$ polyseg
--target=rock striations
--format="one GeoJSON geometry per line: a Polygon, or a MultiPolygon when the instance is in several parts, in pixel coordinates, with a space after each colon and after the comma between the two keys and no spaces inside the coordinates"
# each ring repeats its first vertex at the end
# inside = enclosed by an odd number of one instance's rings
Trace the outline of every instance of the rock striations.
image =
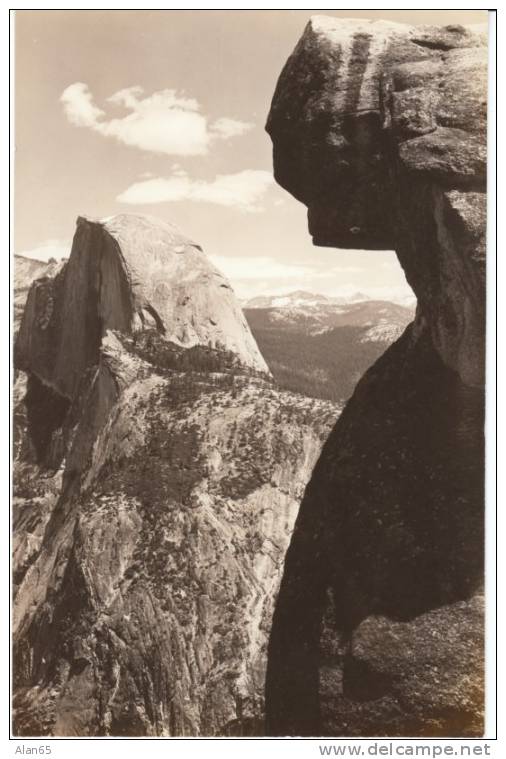
{"type": "Polygon", "coordinates": [[[21,255],[14,255],[14,332],[17,333],[21,321],[29,291],[31,285],[34,280],[45,277],[46,275],[53,276],[56,272],[63,264],[62,262],[58,263],[53,259],[47,262],[29,258],[21,255]]]}
{"type": "Polygon", "coordinates": [[[124,214],[98,222],[79,217],[70,258],[63,272],[56,279],[44,278],[30,291],[16,347],[18,366],[30,368],[43,381],[71,400],[75,394],[84,369],[96,363],[102,335],[110,330],[130,333],[146,327],[153,327],[168,340],[186,347],[199,344],[234,351],[245,365],[263,371],[268,371],[249,330],[229,283],[210,263],[199,246],[183,236],[175,227],[156,219],[124,214]]]}
{"type": "Polygon", "coordinates": [[[284,556],[303,491],[324,441],[339,411],[336,405],[276,390],[227,280],[209,263],[200,248],[167,224],[146,217],[120,216],[99,222],[79,218],[69,262],[33,281],[16,342],[14,513],[14,731],[16,735],[158,735],[243,735],[263,732],[263,697],[268,634],[284,556]]]}
{"type": "Polygon", "coordinates": [[[394,249],[418,301],[416,320],[363,377],[326,443],[305,494],[288,551],[270,639],[266,693],[267,729],[272,735],[425,736],[478,736],[483,732],[483,478],[486,101],[487,35],[480,27],[413,27],[391,23],[314,17],[280,75],[267,126],[273,141],[275,174],[278,182],[308,207],[309,228],[315,244],[347,248],[394,249]]]}

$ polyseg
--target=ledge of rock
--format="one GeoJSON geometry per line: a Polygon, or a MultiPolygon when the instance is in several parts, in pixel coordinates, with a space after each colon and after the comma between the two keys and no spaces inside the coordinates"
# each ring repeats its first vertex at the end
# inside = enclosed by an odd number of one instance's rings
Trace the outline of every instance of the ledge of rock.
{"type": "Polygon", "coordinates": [[[459,372],[467,384],[483,385],[483,334],[486,155],[487,64],[486,32],[480,27],[414,27],[382,21],[343,20],[317,16],[311,20],[279,78],[267,124],[273,143],[275,176],[278,182],[308,207],[309,230],[316,245],[362,249],[395,249],[407,278],[428,321],[437,348],[446,364],[459,372]]]}
{"type": "Polygon", "coordinates": [[[280,75],[266,126],[273,142],[275,179],[308,207],[309,230],[316,245],[362,249],[394,249],[419,303],[414,324],[363,377],[325,445],[303,500],[288,552],[271,632],[266,697],[268,731],[275,735],[480,735],[483,728],[483,616],[475,600],[483,585],[483,472],[486,154],[487,39],[482,27],[416,27],[380,21],[342,20],[317,16],[311,20],[280,75]],[[457,658],[451,655],[444,634],[458,631],[457,658]],[[398,635],[403,644],[391,652],[391,639],[398,635]],[[427,634],[432,619],[435,635],[427,634]]]}

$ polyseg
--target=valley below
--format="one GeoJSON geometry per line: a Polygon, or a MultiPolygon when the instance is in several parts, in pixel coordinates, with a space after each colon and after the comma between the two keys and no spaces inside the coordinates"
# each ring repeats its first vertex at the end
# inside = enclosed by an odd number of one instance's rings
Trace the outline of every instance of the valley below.
{"type": "Polygon", "coordinates": [[[350,397],[358,381],[366,371],[402,333],[414,317],[414,308],[392,302],[369,299],[359,294],[351,302],[298,291],[278,298],[259,298],[243,305],[247,321],[261,351],[277,383],[286,390],[341,403],[350,397]]]}

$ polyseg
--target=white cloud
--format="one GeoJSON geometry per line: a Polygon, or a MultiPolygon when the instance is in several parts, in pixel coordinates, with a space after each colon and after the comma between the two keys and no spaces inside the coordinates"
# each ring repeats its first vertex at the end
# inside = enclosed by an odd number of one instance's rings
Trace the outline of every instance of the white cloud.
{"type": "Polygon", "coordinates": [[[200,106],[197,101],[170,89],[158,91],[149,96],[143,97],[143,89],[138,86],[126,88],[111,95],[107,100],[111,104],[125,109],[130,112],[119,118],[106,118],[106,113],[94,104],[92,94],[85,83],[77,82],[66,88],[60,98],[67,118],[74,126],[90,128],[103,136],[114,138],[124,144],[152,152],[180,156],[202,155],[207,153],[212,141],[229,139],[243,134],[253,128],[253,124],[223,117],[212,123],[200,112],[200,106]]]}
{"type": "Polygon", "coordinates": [[[236,136],[240,136],[253,128],[254,124],[243,122],[228,118],[223,117],[213,123],[210,128],[211,132],[224,139],[228,139],[236,136]]]}
{"type": "Polygon", "coordinates": [[[370,299],[385,300],[397,303],[401,305],[410,306],[414,306],[416,303],[416,297],[415,295],[407,283],[403,286],[395,286],[371,287],[359,288],[361,292],[364,292],[370,299]]]}
{"type": "Polygon", "coordinates": [[[71,85],[65,89],[60,98],[66,115],[71,124],[80,127],[89,127],[93,128],[104,114],[104,112],[93,104],[92,96],[86,84],[78,82],[71,85]]]}
{"type": "Polygon", "coordinates": [[[217,175],[214,180],[208,181],[192,179],[186,172],[178,168],[171,177],[158,177],[134,183],[118,196],[117,200],[123,203],[139,205],[179,201],[185,200],[205,202],[230,207],[235,207],[245,211],[255,212],[260,210],[260,201],[274,181],[271,173],[263,170],[245,170],[234,174],[222,175],[217,175]]]}
{"type": "Polygon", "coordinates": [[[217,255],[209,255],[212,261],[227,277],[233,281],[246,282],[261,281],[262,283],[274,280],[282,282],[288,280],[300,280],[312,272],[311,268],[307,266],[287,263],[280,261],[268,256],[253,256],[233,257],[217,255]]]}
{"type": "Polygon", "coordinates": [[[51,258],[58,260],[69,257],[72,244],[64,240],[54,239],[49,239],[34,248],[17,252],[17,255],[42,261],[47,261],[51,258]]]}
{"type": "Polygon", "coordinates": [[[375,274],[365,268],[346,265],[330,267],[318,259],[311,259],[308,263],[283,261],[269,255],[249,256],[235,256],[210,255],[211,260],[230,280],[238,297],[249,298],[259,295],[281,295],[298,290],[302,290],[337,297],[349,298],[359,292],[372,299],[393,301],[405,305],[412,305],[416,299],[407,283],[381,286],[374,284],[371,279],[375,274]]]}
{"type": "Polygon", "coordinates": [[[327,273],[339,275],[359,274],[365,271],[364,266],[340,265],[336,266],[332,266],[325,270],[324,274],[323,272],[324,277],[327,273]]]}

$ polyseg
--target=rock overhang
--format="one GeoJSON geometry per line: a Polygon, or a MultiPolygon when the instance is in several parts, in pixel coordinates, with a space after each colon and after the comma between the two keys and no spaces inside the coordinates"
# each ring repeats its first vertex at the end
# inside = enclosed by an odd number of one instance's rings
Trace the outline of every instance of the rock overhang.
{"type": "Polygon", "coordinates": [[[271,631],[266,696],[266,722],[269,735],[477,737],[483,734],[483,585],[485,270],[486,190],[486,36],[481,29],[461,27],[414,27],[322,18],[310,22],[280,76],[266,127],[273,140],[275,175],[281,185],[308,206],[309,229],[317,246],[376,248],[387,242],[395,251],[418,301],[415,321],[359,381],[322,452],[304,496],[286,560],[271,631]],[[388,636],[395,626],[393,657],[387,664],[388,636]],[[400,633],[405,636],[406,649],[399,648],[400,633]]]}
{"type": "Polygon", "coordinates": [[[457,370],[468,385],[483,385],[484,282],[485,194],[486,187],[487,37],[483,26],[412,26],[387,22],[313,16],[280,75],[266,125],[273,144],[274,175],[279,184],[308,207],[308,229],[316,246],[364,250],[395,250],[408,282],[419,300],[419,316],[429,323],[435,344],[446,364],[457,370]]]}
{"type": "Polygon", "coordinates": [[[446,186],[484,189],[486,169],[486,89],[487,59],[486,36],[481,27],[417,27],[390,22],[313,16],[279,77],[266,126],[273,142],[275,180],[308,207],[309,229],[315,244],[351,248],[390,249],[396,246],[393,211],[388,202],[394,168],[423,176],[446,186]]]}

